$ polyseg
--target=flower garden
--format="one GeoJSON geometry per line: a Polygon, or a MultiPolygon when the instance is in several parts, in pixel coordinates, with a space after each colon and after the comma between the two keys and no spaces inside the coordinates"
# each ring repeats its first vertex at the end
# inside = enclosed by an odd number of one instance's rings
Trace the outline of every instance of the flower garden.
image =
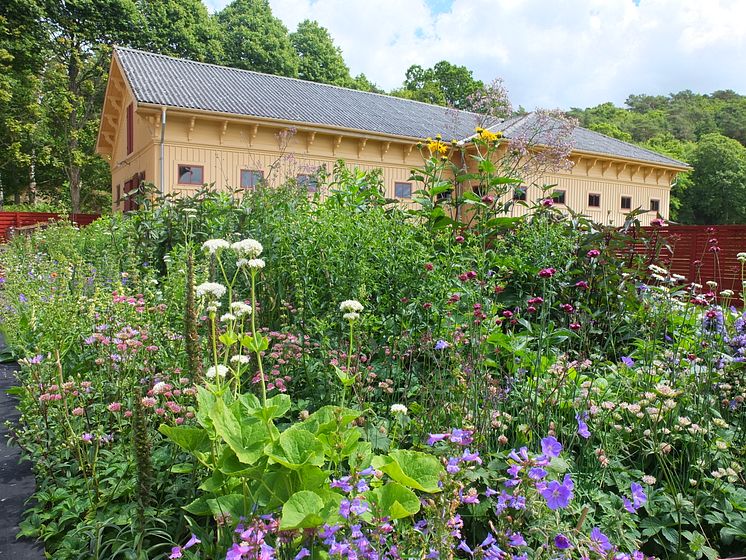
{"type": "Polygon", "coordinates": [[[479,186],[463,197],[443,197],[454,186],[438,145],[417,175],[424,185],[415,208],[402,208],[381,196],[380,175],[337,168],[325,180],[326,198],[312,200],[295,184],[233,196],[206,190],[193,197],[153,202],[146,198],[132,215],[106,217],[81,230],[62,224],[11,242],[3,251],[0,299],[3,332],[21,364],[17,392],[22,418],[13,435],[33,464],[38,487],[22,524],[22,535],[43,540],[48,556],[58,559],[491,559],[711,559],[738,556],[746,547],[745,429],[746,319],[733,292],[719,292],[714,280],[671,276],[659,255],[663,241],[638,229],[633,216],[623,229],[603,227],[577,215],[563,216],[547,199],[536,202],[528,218],[507,218],[499,197],[516,183],[488,164],[492,139],[476,137],[484,152],[477,172],[454,179],[479,186]],[[631,251],[631,234],[648,245],[647,256],[631,251]]]}

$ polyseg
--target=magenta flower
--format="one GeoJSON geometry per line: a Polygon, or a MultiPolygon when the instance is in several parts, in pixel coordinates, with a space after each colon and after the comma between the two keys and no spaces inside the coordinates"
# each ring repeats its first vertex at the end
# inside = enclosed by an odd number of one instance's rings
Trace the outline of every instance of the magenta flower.
{"type": "Polygon", "coordinates": [[[428,440],[427,441],[427,445],[433,446],[435,443],[443,441],[449,438],[450,434],[448,433],[444,433],[442,434],[429,434],[428,440]]]}
{"type": "Polygon", "coordinates": [[[546,268],[539,271],[538,276],[542,278],[549,278],[553,277],[556,272],[557,271],[553,268],[549,267],[550,268],[546,268]]]}
{"type": "Polygon", "coordinates": [[[599,256],[600,255],[600,251],[597,249],[591,249],[593,250],[589,250],[586,255],[589,258],[595,258],[599,256]]]}

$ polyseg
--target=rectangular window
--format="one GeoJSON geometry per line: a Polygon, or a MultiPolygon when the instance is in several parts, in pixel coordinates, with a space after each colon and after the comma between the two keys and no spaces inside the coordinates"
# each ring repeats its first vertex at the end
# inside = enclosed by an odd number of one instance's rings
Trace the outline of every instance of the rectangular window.
{"type": "Polygon", "coordinates": [[[394,192],[396,198],[409,199],[412,195],[412,184],[408,182],[395,182],[395,194],[394,192]]]}
{"type": "Polygon", "coordinates": [[[246,189],[253,189],[259,186],[262,182],[264,178],[263,171],[257,170],[241,170],[240,177],[240,187],[246,189]]]}
{"type": "Polygon", "coordinates": [[[204,177],[203,166],[187,165],[178,165],[178,184],[183,185],[197,185],[202,186],[204,183],[204,177]]]}
{"type": "Polygon", "coordinates": [[[628,196],[622,196],[621,199],[621,209],[623,209],[628,210],[632,208],[632,197],[628,196]]]}
{"type": "Polygon", "coordinates": [[[650,202],[650,211],[652,211],[658,213],[660,210],[660,201],[657,199],[651,199],[650,202]]]}
{"type": "Polygon", "coordinates": [[[600,194],[594,194],[592,193],[588,195],[588,206],[596,208],[600,207],[600,202],[601,198],[600,194]]]}
{"type": "Polygon", "coordinates": [[[134,108],[132,103],[127,106],[126,112],[126,131],[127,155],[131,154],[134,149],[134,108]]]}
{"type": "Polygon", "coordinates": [[[565,204],[566,196],[566,191],[562,190],[555,190],[552,194],[552,199],[555,203],[560,204],[565,204]]]}
{"type": "Polygon", "coordinates": [[[297,185],[305,187],[308,192],[316,192],[318,186],[317,179],[315,175],[305,174],[300,174],[296,176],[297,185]]]}
{"type": "Polygon", "coordinates": [[[513,201],[527,201],[527,187],[522,186],[514,189],[513,194],[513,201]]]}

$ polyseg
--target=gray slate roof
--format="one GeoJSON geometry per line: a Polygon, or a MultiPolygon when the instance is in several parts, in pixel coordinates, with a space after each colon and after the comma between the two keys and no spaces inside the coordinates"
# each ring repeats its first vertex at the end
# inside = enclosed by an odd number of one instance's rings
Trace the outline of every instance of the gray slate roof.
{"type": "MultiPolygon", "coordinates": [[[[606,135],[577,126],[572,130],[572,142],[574,150],[601,154],[632,159],[676,167],[688,167],[688,164],[627,142],[610,137],[606,135]]],[[[540,132],[537,134],[533,131],[549,131],[545,136],[551,136],[552,124],[546,122],[540,123],[540,118],[534,112],[526,115],[506,119],[489,129],[493,131],[501,131],[507,138],[523,136],[532,137],[536,143],[541,144],[544,135],[540,132]]]]}
{"type": "Polygon", "coordinates": [[[117,46],[116,51],[126,76],[138,101],[180,108],[196,109],[345,128],[421,139],[439,134],[449,140],[463,138],[473,133],[480,115],[400,98],[250,71],[196,62],[117,46]]]}
{"type": "MultiPolygon", "coordinates": [[[[479,125],[502,131],[507,138],[526,133],[535,122],[533,114],[501,121],[485,122],[482,115],[404,99],[296,79],[180,59],[133,49],[117,47],[116,51],[125,75],[139,103],[149,103],[171,107],[210,111],[365,131],[420,139],[441,134],[445,140],[467,138],[474,134],[474,128],[479,125]]],[[[577,126],[573,131],[574,149],[682,167],[686,164],[662,155],[577,126]]]]}

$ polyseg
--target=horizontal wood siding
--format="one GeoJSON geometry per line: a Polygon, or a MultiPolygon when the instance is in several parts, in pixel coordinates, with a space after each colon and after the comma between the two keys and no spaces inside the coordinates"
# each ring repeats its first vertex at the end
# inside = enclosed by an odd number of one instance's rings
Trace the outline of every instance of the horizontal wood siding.
{"type": "MultiPolygon", "coordinates": [[[[54,213],[18,212],[0,212],[0,241],[6,241],[9,231],[16,228],[30,226],[44,223],[61,219],[60,214],[54,213]]],[[[72,214],[63,216],[79,226],[84,226],[88,225],[101,216],[97,214],[72,214]]]]}

